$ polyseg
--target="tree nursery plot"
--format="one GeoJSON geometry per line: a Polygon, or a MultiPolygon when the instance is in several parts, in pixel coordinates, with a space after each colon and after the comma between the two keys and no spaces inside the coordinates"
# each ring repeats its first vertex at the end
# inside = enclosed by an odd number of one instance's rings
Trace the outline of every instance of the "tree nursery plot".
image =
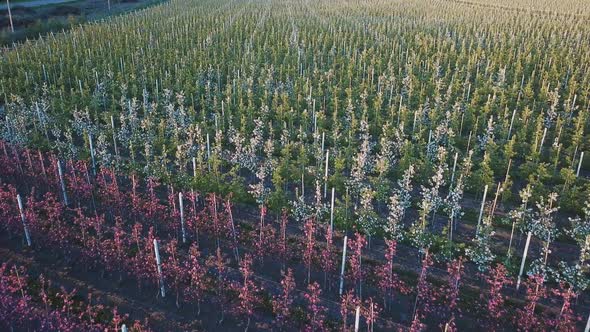
{"type": "Polygon", "coordinates": [[[471,331],[590,331],[590,322],[590,40],[590,6],[583,0],[365,0],[173,0],[152,7],[17,44],[0,52],[0,330],[11,331],[471,331]]]}

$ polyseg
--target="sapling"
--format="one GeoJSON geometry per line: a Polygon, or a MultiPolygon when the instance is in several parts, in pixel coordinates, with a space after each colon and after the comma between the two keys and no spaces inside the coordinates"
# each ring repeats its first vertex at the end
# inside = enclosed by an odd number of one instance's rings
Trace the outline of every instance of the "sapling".
{"type": "Polygon", "coordinates": [[[305,330],[308,331],[323,331],[325,328],[325,314],[328,309],[321,305],[321,300],[320,296],[321,292],[321,289],[318,283],[314,282],[309,284],[307,288],[307,292],[303,295],[307,303],[307,322],[305,330]]]}
{"type": "Polygon", "coordinates": [[[542,321],[535,312],[535,309],[537,305],[542,299],[546,297],[547,293],[545,286],[543,284],[544,277],[540,275],[531,275],[526,283],[526,302],[524,308],[520,309],[517,309],[517,314],[514,321],[521,331],[544,330],[542,321]]]}
{"type": "Polygon", "coordinates": [[[352,253],[349,260],[350,264],[350,278],[356,290],[358,286],[358,290],[359,298],[362,298],[362,287],[364,272],[362,268],[362,250],[367,244],[366,240],[364,236],[357,232],[354,239],[348,242],[352,253]]]}
{"type": "Polygon", "coordinates": [[[381,310],[377,304],[373,300],[373,298],[368,298],[370,299],[365,300],[364,304],[361,308],[360,313],[365,319],[367,326],[367,332],[374,332],[374,325],[381,310]]]}
{"type": "Polygon", "coordinates": [[[286,273],[283,271],[281,271],[282,276],[281,285],[281,293],[278,295],[273,297],[272,304],[273,312],[276,316],[274,322],[279,328],[283,326],[290,320],[292,313],[292,306],[294,299],[294,292],[296,285],[293,275],[293,271],[289,268],[286,273]]]}
{"type": "Polygon", "coordinates": [[[197,302],[197,316],[200,315],[201,307],[200,305],[207,287],[207,275],[206,277],[207,269],[201,262],[201,254],[197,244],[192,244],[189,250],[189,256],[187,268],[188,282],[185,287],[184,294],[191,300],[197,302]]]}
{"type": "Polygon", "coordinates": [[[428,250],[426,250],[416,288],[416,293],[417,291],[412,313],[412,323],[409,331],[420,331],[426,326],[422,321],[426,316],[426,314],[433,308],[430,308],[430,300],[434,291],[427,279],[427,275],[428,269],[432,266],[433,262],[431,255],[428,250]]]}
{"type": "Polygon", "coordinates": [[[232,233],[232,240],[233,240],[232,244],[235,257],[238,262],[240,261],[238,242],[237,234],[231,207],[231,193],[227,198],[227,199],[224,205],[226,212],[228,216],[228,220],[230,224],[230,228],[232,233]]]}
{"type": "Polygon", "coordinates": [[[227,260],[225,256],[222,252],[220,248],[217,247],[216,254],[210,256],[207,260],[207,266],[212,268],[212,273],[214,273],[215,281],[214,288],[215,286],[215,293],[218,302],[220,306],[220,318],[217,324],[221,324],[224,320],[225,312],[225,304],[227,300],[227,292],[231,285],[227,278],[228,269],[227,264],[227,260]]]}
{"type": "Polygon", "coordinates": [[[252,269],[252,257],[248,253],[240,262],[239,267],[243,280],[237,287],[239,303],[238,312],[247,317],[245,332],[247,332],[250,325],[251,320],[255,307],[261,300],[258,295],[259,289],[255,284],[253,280],[254,273],[252,269]]]}
{"type": "Polygon", "coordinates": [[[304,225],[304,231],[303,229],[305,239],[303,256],[303,260],[305,264],[307,271],[307,280],[308,284],[311,283],[311,270],[312,260],[315,255],[315,226],[313,218],[308,218],[304,225]]]}
{"type": "Polygon", "coordinates": [[[385,239],[387,247],[385,251],[385,263],[377,267],[376,273],[378,289],[382,292],[383,298],[384,308],[388,308],[395,291],[405,294],[410,290],[406,285],[393,270],[394,270],[394,258],[396,254],[397,246],[397,242],[394,240],[385,239]]]}
{"type": "MultiPolygon", "coordinates": [[[[335,267],[335,263],[333,255],[333,235],[331,230],[330,225],[325,225],[325,234],[326,242],[324,247],[322,248],[321,253],[322,267],[324,271],[324,288],[328,282],[328,274],[333,274],[335,267]]],[[[331,289],[332,282],[328,284],[331,289]]]]}
{"type": "Polygon", "coordinates": [[[164,274],[168,283],[170,288],[176,290],[176,304],[177,308],[180,308],[180,302],[181,286],[187,282],[188,276],[188,272],[186,266],[180,262],[180,259],[178,251],[178,244],[176,239],[172,239],[165,248],[168,258],[164,264],[164,274]]]}
{"type": "Polygon", "coordinates": [[[483,277],[488,289],[486,292],[480,295],[480,299],[485,301],[484,309],[486,311],[489,321],[488,328],[494,330],[499,327],[504,323],[501,319],[506,313],[506,309],[504,307],[506,296],[502,292],[504,288],[513,282],[508,277],[508,270],[501,264],[499,264],[489,270],[483,277]]]}

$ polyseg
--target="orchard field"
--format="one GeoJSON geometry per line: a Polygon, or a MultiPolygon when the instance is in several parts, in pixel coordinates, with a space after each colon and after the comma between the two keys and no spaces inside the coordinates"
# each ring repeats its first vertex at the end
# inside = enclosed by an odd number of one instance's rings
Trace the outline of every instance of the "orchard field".
{"type": "Polygon", "coordinates": [[[590,331],[590,156],[583,157],[590,146],[590,6],[584,0],[314,0],[174,0],[152,7],[0,49],[0,329],[8,331],[465,331],[590,331]]]}

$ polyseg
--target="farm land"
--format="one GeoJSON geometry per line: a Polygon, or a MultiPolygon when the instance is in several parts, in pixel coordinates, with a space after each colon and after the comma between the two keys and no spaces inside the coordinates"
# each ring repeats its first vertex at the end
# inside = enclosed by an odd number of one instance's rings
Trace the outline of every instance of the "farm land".
{"type": "Polygon", "coordinates": [[[588,134],[590,102],[590,7],[578,0],[407,1],[287,0],[173,0],[127,13],[72,25],[60,32],[44,32],[0,50],[0,328],[12,331],[465,331],[476,328],[493,331],[586,331],[590,328],[590,163],[588,134]]]}

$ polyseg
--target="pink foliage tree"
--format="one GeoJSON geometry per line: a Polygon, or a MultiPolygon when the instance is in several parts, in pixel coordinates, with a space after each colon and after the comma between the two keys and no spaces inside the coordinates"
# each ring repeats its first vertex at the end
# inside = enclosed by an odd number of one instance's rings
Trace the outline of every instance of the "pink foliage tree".
{"type": "Polygon", "coordinates": [[[320,294],[321,296],[321,290],[320,286],[316,281],[308,285],[308,292],[304,294],[307,304],[307,323],[305,327],[305,331],[311,332],[312,331],[322,331],[326,330],[324,323],[325,318],[325,314],[327,310],[321,303],[320,294]]]}
{"type": "Polygon", "coordinates": [[[397,246],[397,242],[394,240],[385,240],[387,247],[385,253],[385,263],[377,267],[376,273],[377,279],[377,285],[383,296],[384,307],[387,308],[391,299],[396,291],[403,294],[409,293],[410,289],[399,277],[394,271],[394,258],[396,254],[397,246]]]}
{"type": "Polygon", "coordinates": [[[359,298],[362,293],[362,280],[364,273],[362,266],[362,249],[366,246],[367,242],[364,236],[357,232],[355,235],[354,239],[350,239],[348,242],[351,254],[349,260],[350,271],[348,275],[349,279],[354,286],[355,291],[356,293],[358,289],[359,298]]]}
{"type": "Polygon", "coordinates": [[[290,319],[292,312],[292,306],[294,299],[294,291],[296,286],[294,278],[292,269],[289,268],[286,273],[282,270],[282,276],[281,285],[282,291],[278,296],[274,296],[272,303],[274,313],[276,317],[274,321],[275,325],[281,328],[290,319]]]}
{"type": "Polygon", "coordinates": [[[515,318],[515,322],[519,331],[544,330],[543,321],[535,312],[536,307],[540,300],[546,297],[547,293],[546,287],[544,285],[544,278],[540,275],[532,275],[527,279],[526,286],[526,302],[524,308],[517,309],[517,314],[515,318]]]}
{"type": "Polygon", "coordinates": [[[481,298],[485,303],[485,309],[486,314],[489,318],[488,326],[492,329],[495,329],[502,324],[500,319],[506,312],[504,307],[506,296],[502,294],[503,289],[513,283],[508,277],[508,272],[504,265],[499,264],[489,270],[488,274],[483,276],[486,286],[487,284],[488,292],[482,293],[481,298]]]}
{"type": "Polygon", "coordinates": [[[308,284],[311,283],[311,266],[314,258],[316,254],[315,245],[315,224],[313,218],[310,218],[305,221],[303,232],[304,232],[303,255],[303,260],[307,270],[307,280],[308,284]]]}
{"type": "Polygon", "coordinates": [[[246,254],[244,258],[240,262],[240,270],[243,279],[241,283],[236,286],[238,292],[239,304],[237,308],[238,313],[246,317],[247,319],[245,331],[248,331],[255,307],[261,302],[261,300],[258,294],[260,290],[253,280],[254,273],[252,269],[252,258],[250,254],[246,254]]]}
{"type": "Polygon", "coordinates": [[[200,315],[201,306],[200,305],[204,295],[204,293],[207,289],[207,269],[201,262],[201,253],[199,250],[198,245],[192,244],[189,250],[189,256],[187,269],[188,277],[188,281],[185,287],[184,292],[185,296],[190,300],[196,302],[197,306],[197,315],[200,315]]]}

